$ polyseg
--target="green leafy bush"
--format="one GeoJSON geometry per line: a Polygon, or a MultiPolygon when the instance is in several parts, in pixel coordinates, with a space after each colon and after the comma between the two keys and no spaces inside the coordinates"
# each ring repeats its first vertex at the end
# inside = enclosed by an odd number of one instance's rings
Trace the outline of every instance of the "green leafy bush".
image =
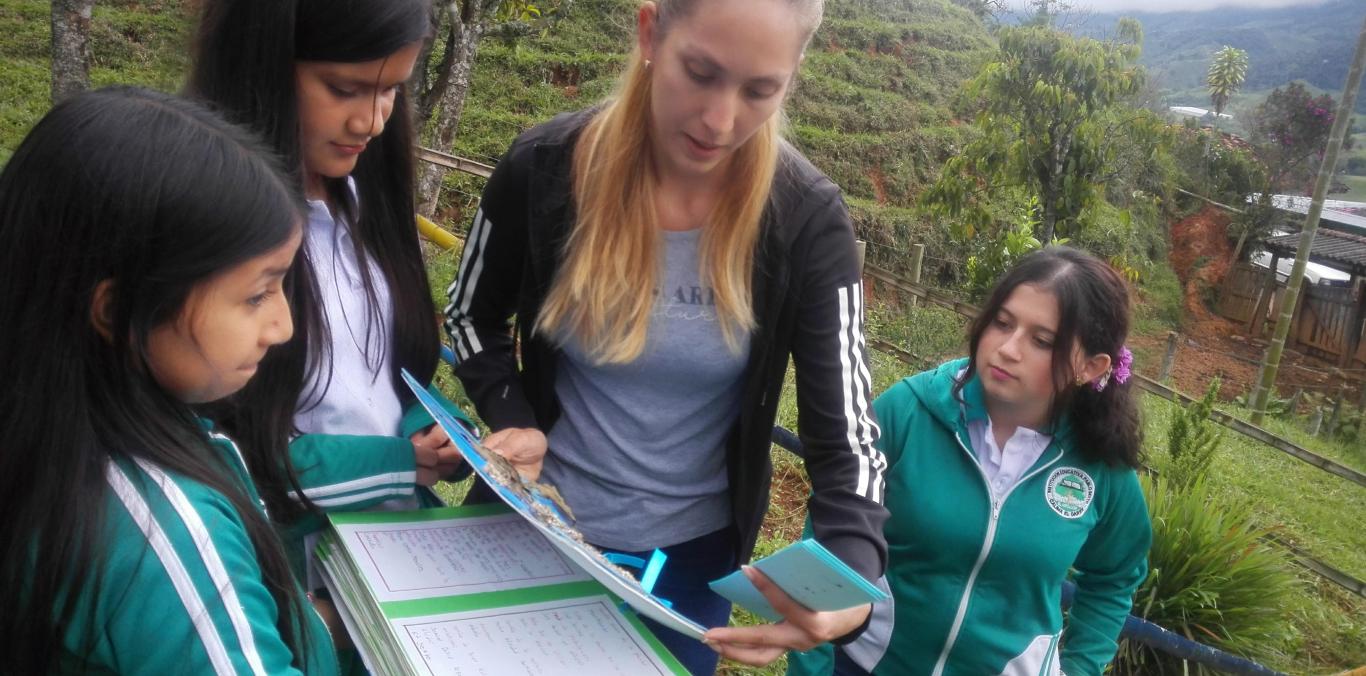
{"type": "MultiPolygon", "coordinates": [[[[1019,209],[1013,226],[1003,230],[995,237],[972,237],[967,241],[975,250],[967,259],[967,270],[969,290],[972,296],[979,299],[985,297],[995,284],[1021,257],[1042,247],[1040,240],[1034,236],[1035,229],[1039,224],[1040,203],[1037,197],[1031,195],[1019,209]]],[[[1054,240],[1058,244],[1065,244],[1067,240],[1054,240]]]]}
{"type": "MultiPolygon", "coordinates": [[[[1149,575],[1136,594],[1132,613],[1195,641],[1256,660],[1279,655],[1294,637],[1294,629],[1283,610],[1301,589],[1285,552],[1263,540],[1268,530],[1255,526],[1252,502],[1224,502],[1211,499],[1202,478],[1183,488],[1145,476],[1142,481],[1153,525],[1153,544],[1149,556],[1149,575]]],[[[1130,640],[1122,643],[1114,664],[1114,673],[1123,675],[1209,673],[1196,665],[1183,665],[1181,661],[1130,640]]]]}
{"type": "Polygon", "coordinates": [[[1168,450],[1171,461],[1163,478],[1176,488],[1186,488],[1203,479],[1223,439],[1223,430],[1209,419],[1221,384],[1219,378],[1214,378],[1211,382],[1204,396],[1199,400],[1179,409],[1168,432],[1168,450]]]}

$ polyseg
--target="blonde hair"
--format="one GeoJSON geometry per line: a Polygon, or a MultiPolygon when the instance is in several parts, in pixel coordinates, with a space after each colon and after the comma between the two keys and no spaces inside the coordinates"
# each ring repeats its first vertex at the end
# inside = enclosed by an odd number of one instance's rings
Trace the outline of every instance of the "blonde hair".
{"type": "MultiPolygon", "coordinates": [[[[660,236],[656,213],[650,132],[651,76],[639,48],[633,54],[618,91],[583,129],[575,150],[572,171],[577,220],[565,245],[563,261],[539,314],[534,331],[557,342],[571,335],[597,364],[628,363],[640,356],[646,344],[660,270],[660,236]]],[[[703,230],[699,253],[700,277],[714,291],[717,319],[730,350],[738,351],[743,336],[755,327],[752,299],[752,273],[763,214],[767,205],[782,143],[783,116],[779,111],[728,158],[728,177],[703,230]]],[[[659,0],[656,23],[659,40],[675,18],[688,15],[699,0],[659,0]]],[[[808,42],[820,21],[822,0],[788,0],[805,12],[808,42]]]]}

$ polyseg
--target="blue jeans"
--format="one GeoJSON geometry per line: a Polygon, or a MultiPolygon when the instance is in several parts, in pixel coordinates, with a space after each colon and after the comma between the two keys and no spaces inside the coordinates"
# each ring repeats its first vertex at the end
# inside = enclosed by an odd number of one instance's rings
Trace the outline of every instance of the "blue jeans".
{"type": "MultiPolygon", "coordinates": [[[[707,583],[735,571],[738,565],[735,552],[738,533],[732,526],[662,549],[668,558],[652,590],[653,596],[670,601],[672,609],[706,628],[725,626],[729,623],[731,603],[711,590],[707,583]]],[[[641,620],[675,657],[694,675],[709,675],[715,672],[720,656],[701,642],[667,628],[643,616],[641,620]]],[[[635,552],[603,549],[647,560],[653,551],[635,552]]]]}
{"type": "Polygon", "coordinates": [[[834,650],[834,676],[870,676],[870,673],[864,669],[847,656],[841,647],[835,645],[834,650]]]}

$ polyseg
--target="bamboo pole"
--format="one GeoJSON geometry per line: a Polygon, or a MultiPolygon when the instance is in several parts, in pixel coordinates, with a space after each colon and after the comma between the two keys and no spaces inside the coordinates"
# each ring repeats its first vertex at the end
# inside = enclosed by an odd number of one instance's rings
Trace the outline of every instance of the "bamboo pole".
{"type": "Polygon", "coordinates": [[[1303,282],[1304,273],[1322,212],[1325,198],[1352,115],[1363,70],[1366,66],[1366,20],[1364,20],[1359,34],[1354,56],[1314,188],[1311,204],[1300,240],[1294,266],[1287,284],[1286,296],[1267,351],[1260,380],[1257,386],[1257,396],[1252,406],[1251,423],[1259,425],[1263,419],[1269,394],[1273,390],[1296,302],[1303,282]]]}

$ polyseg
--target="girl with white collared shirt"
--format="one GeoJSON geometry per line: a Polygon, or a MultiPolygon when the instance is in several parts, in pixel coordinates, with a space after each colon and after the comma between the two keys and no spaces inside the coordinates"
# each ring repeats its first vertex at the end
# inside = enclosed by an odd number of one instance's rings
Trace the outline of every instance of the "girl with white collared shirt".
{"type": "MultiPolygon", "coordinates": [[[[354,0],[341,8],[330,0],[206,0],[200,22],[188,91],[262,134],[297,173],[297,188],[310,201],[300,282],[291,292],[299,331],[229,408],[214,415],[240,440],[264,498],[290,538],[303,537],[321,526],[318,510],[352,510],[437,504],[424,489],[459,466],[457,451],[403,383],[399,373],[405,369],[421,382],[431,383],[439,357],[439,327],[414,220],[414,129],[405,87],[430,29],[431,4],[425,0],[354,0]],[[270,461],[286,445],[298,474],[270,461]]],[[[300,571],[308,548],[302,543],[291,552],[300,571]]],[[[462,419],[463,413],[445,400],[447,409],[462,419]]]]}
{"type": "Polygon", "coordinates": [[[892,602],[876,604],[867,630],[855,641],[790,656],[790,676],[975,674],[1100,676],[1117,651],[1117,637],[1131,607],[1132,594],[1145,578],[1151,526],[1138,478],[1140,423],[1128,380],[1131,355],[1123,345],[1129,326],[1129,297],[1123,280],[1102,261],[1072,248],[1050,247],[1024,258],[1000,281],[969,331],[969,356],[899,381],[873,403],[883,434],[877,445],[887,456],[888,570],[880,585],[892,594],[892,602]],[[1062,583],[1071,576],[1077,590],[1065,623],[1061,606],[1062,583]]]}

